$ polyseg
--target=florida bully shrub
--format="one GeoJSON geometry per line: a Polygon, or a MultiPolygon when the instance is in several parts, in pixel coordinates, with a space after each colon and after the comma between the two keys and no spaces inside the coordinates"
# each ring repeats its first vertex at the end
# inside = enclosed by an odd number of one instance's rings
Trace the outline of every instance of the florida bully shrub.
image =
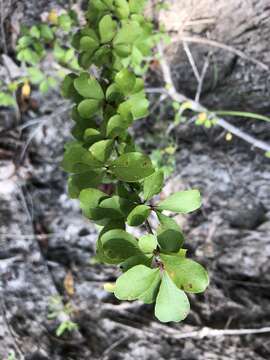
{"type": "Polygon", "coordinates": [[[62,165],[65,171],[70,173],[68,184],[70,198],[79,199],[83,215],[103,227],[97,240],[97,257],[101,263],[120,265],[123,273],[114,284],[106,284],[105,288],[121,300],[140,300],[147,304],[155,303],[155,315],[161,322],[180,321],[186,318],[190,309],[187,293],[199,293],[205,290],[209,282],[207,272],[201,265],[186,257],[186,252],[183,248],[184,236],[179,226],[173,218],[168,216],[168,212],[186,214],[194,211],[202,205],[199,190],[191,190],[175,193],[162,201],[156,202],[152,199],[163,190],[164,172],[154,167],[149,157],[138,150],[129,132],[129,128],[134,122],[148,115],[148,102],[144,89],[144,83],[137,70],[141,65],[144,58],[150,56],[155,40],[153,26],[142,14],[146,0],[92,0],[86,13],[87,25],[76,33],[72,43],[77,52],[80,66],[85,70],[78,74],[72,73],[66,76],[62,88],[63,96],[74,102],[72,117],[75,124],[71,133],[75,140],[66,144],[65,153],[62,165]],[[126,230],[126,224],[131,227],[143,226],[145,233],[139,240],[126,230]],[[152,229],[147,218],[154,212],[160,224],[156,230],[152,229]]]}

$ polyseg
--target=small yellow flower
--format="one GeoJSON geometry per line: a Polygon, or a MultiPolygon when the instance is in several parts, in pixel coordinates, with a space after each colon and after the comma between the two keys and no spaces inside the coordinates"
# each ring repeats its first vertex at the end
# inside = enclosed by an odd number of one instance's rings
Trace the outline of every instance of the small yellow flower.
{"type": "Polygon", "coordinates": [[[115,283],[105,283],[104,286],[104,290],[108,292],[113,293],[115,289],[116,288],[115,283]]]}
{"type": "Polygon", "coordinates": [[[48,17],[48,22],[49,22],[54,25],[56,25],[58,22],[58,15],[55,9],[52,9],[49,14],[48,17]]]}
{"type": "Polygon", "coordinates": [[[22,97],[25,98],[29,98],[29,97],[31,93],[31,87],[28,81],[25,81],[23,86],[22,89],[22,97]]]}
{"type": "Polygon", "coordinates": [[[233,136],[229,131],[226,135],[225,139],[227,139],[225,140],[229,142],[232,141],[233,137],[233,136]]]}
{"type": "Polygon", "coordinates": [[[205,113],[200,113],[198,116],[198,120],[202,123],[206,121],[207,119],[207,114],[205,113]]]}
{"type": "Polygon", "coordinates": [[[165,148],[164,151],[166,153],[169,155],[171,155],[175,154],[176,150],[176,147],[174,146],[169,146],[165,148]]]}

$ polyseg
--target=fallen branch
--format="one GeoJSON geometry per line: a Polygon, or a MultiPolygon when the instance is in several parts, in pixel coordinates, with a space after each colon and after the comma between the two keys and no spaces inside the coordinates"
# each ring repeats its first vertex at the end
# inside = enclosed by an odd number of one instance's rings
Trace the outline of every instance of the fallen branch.
{"type": "Polygon", "coordinates": [[[144,319],[138,312],[134,312],[138,305],[135,303],[123,303],[119,305],[106,304],[103,310],[105,311],[103,315],[108,319],[116,323],[118,328],[122,328],[132,333],[136,333],[140,337],[154,337],[158,334],[163,337],[178,340],[190,338],[201,339],[206,338],[226,336],[240,336],[251,335],[266,334],[270,333],[270,327],[233,329],[216,329],[208,327],[203,327],[196,330],[184,332],[178,328],[174,328],[167,325],[156,322],[152,322],[151,325],[142,325],[144,319]],[[131,312],[135,316],[131,319],[131,312]],[[125,321],[127,319],[130,321],[125,321]]]}
{"type": "Polygon", "coordinates": [[[264,70],[269,72],[270,70],[269,66],[266,64],[258,60],[251,56],[246,54],[240,50],[237,49],[232,46],[227,45],[217,41],[195,36],[183,36],[182,39],[185,42],[195,43],[199,44],[203,44],[222,49],[232,53],[243,59],[251,62],[262,68],[264,70]]]}
{"type": "MultiPolygon", "coordinates": [[[[179,103],[188,102],[190,109],[195,112],[204,113],[211,113],[215,116],[215,113],[210,111],[198,102],[193,100],[178,92],[175,87],[173,82],[170,68],[165,58],[163,47],[160,42],[158,45],[158,50],[160,57],[160,64],[163,75],[164,80],[166,84],[166,89],[164,88],[151,89],[152,91],[150,92],[162,93],[166,94],[170,97],[175,101],[179,103]]],[[[218,117],[216,119],[216,124],[232,134],[237,137],[251,144],[253,147],[258,148],[266,152],[270,152],[270,146],[269,144],[254,137],[246,133],[235,126],[231,124],[222,118],[218,117]]]]}
{"type": "Polygon", "coordinates": [[[270,327],[266,327],[257,329],[230,329],[224,330],[214,329],[206,327],[205,327],[200,330],[185,333],[174,336],[178,339],[192,338],[196,338],[200,339],[208,337],[230,336],[241,336],[246,335],[259,334],[270,333],[270,327]]]}

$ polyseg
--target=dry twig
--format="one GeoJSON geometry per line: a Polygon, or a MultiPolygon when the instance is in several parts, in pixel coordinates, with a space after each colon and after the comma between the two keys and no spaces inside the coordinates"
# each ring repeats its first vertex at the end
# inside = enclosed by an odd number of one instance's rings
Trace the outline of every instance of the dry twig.
{"type": "Polygon", "coordinates": [[[227,45],[217,41],[195,36],[183,36],[182,39],[183,42],[188,42],[192,43],[203,44],[222,49],[232,53],[243,59],[251,62],[257,65],[263,69],[269,72],[270,70],[269,66],[266,64],[256,59],[250,55],[245,54],[245,53],[240,50],[237,49],[232,46],[227,45]]]}

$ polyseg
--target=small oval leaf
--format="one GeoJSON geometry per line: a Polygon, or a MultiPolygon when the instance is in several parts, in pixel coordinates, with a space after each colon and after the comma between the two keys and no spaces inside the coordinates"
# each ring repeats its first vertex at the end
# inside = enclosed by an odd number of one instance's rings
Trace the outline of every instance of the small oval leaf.
{"type": "Polygon", "coordinates": [[[186,190],[188,191],[183,191],[173,194],[163,201],[159,203],[158,208],[161,210],[167,210],[179,213],[183,213],[184,214],[189,213],[198,209],[201,205],[201,199],[200,192],[197,190],[186,190]]]}
{"type": "Polygon", "coordinates": [[[78,111],[80,116],[84,119],[88,119],[92,117],[99,109],[100,107],[100,102],[97,100],[91,99],[87,99],[80,102],[80,104],[78,106],[78,111]]]}
{"type": "Polygon", "coordinates": [[[162,322],[178,322],[184,320],[187,316],[190,310],[190,306],[189,301],[185,293],[176,286],[169,276],[166,271],[163,274],[160,289],[156,300],[155,311],[155,316],[162,322]]]}
{"type": "Polygon", "coordinates": [[[147,267],[143,265],[137,265],[126,272],[117,279],[116,283],[115,296],[120,300],[128,300],[130,301],[138,299],[148,304],[154,302],[156,295],[160,282],[160,278],[159,269],[152,269],[147,267]]]}
{"type": "Polygon", "coordinates": [[[116,21],[113,20],[111,15],[107,14],[109,15],[106,15],[100,20],[99,25],[99,30],[101,41],[101,43],[106,43],[111,41],[114,37],[116,33],[117,28],[117,24],[116,21]]]}
{"type": "Polygon", "coordinates": [[[187,292],[194,293],[200,293],[205,291],[209,284],[209,279],[208,274],[204,267],[198,263],[190,259],[188,259],[182,256],[177,256],[161,255],[161,258],[164,263],[166,271],[167,271],[177,287],[187,292]]]}
{"type": "Polygon", "coordinates": [[[89,150],[90,152],[94,157],[95,158],[101,162],[106,162],[110,156],[113,148],[114,143],[113,140],[102,140],[95,143],[91,146],[89,150]]]}
{"type": "Polygon", "coordinates": [[[149,206],[145,205],[138,205],[132,210],[128,216],[127,221],[128,225],[131,226],[138,226],[144,223],[149,216],[151,212],[151,210],[149,206]]]}
{"type": "Polygon", "coordinates": [[[144,180],[143,196],[145,200],[149,200],[150,199],[155,195],[160,193],[162,189],[164,181],[164,174],[162,170],[158,170],[144,180]]]}
{"type": "Polygon", "coordinates": [[[117,159],[110,164],[110,169],[117,179],[127,182],[136,182],[152,174],[154,170],[152,163],[149,157],[140,153],[136,152],[127,153],[122,155],[117,159]]]}
{"type": "Polygon", "coordinates": [[[120,89],[124,94],[129,94],[133,89],[136,83],[136,77],[134,73],[125,68],[124,68],[116,75],[115,80],[116,83],[120,89]]]}
{"type": "Polygon", "coordinates": [[[74,86],[76,90],[77,90],[79,94],[86,98],[98,100],[100,100],[104,99],[104,94],[102,89],[98,81],[93,77],[88,74],[89,73],[83,72],[79,77],[74,80],[74,86]]]}
{"type": "Polygon", "coordinates": [[[138,241],[139,247],[143,253],[153,253],[153,251],[157,249],[158,244],[156,236],[151,234],[147,234],[139,238],[139,243],[138,241]]]}
{"type": "Polygon", "coordinates": [[[100,241],[104,254],[107,258],[107,263],[112,264],[118,264],[124,261],[130,257],[137,255],[141,255],[141,252],[138,247],[138,243],[136,239],[130,234],[123,230],[115,229],[116,230],[111,230],[105,233],[101,236],[100,241]]]}

